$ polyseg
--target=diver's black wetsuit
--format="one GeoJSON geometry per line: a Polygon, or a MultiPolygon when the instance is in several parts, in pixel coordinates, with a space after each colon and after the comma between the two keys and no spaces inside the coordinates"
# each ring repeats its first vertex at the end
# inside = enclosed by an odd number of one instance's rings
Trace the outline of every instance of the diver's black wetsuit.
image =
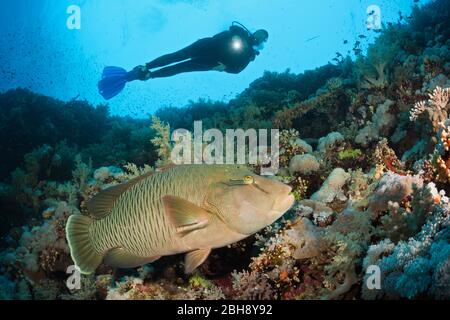
{"type": "Polygon", "coordinates": [[[229,30],[223,32],[209,38],[204,38],[199,40],[187,47],[176,52],[162,56],[146,64],[147,69],[162,68],[155,71],[151,71],[150,78],[154,78],[169,77],[181,73],[199,71],[207,71],[224,65],[225,69],[223,71],[236,74],[242,71],[259,53],[254,47],[254,41],[252,35],[242,28],[238,26],[231,26],[229,30]],[[240,48],[233,48],[233,41],[240,41],[240,48]],[[177,62],[181,62],[174,65],[166,66],[177,62]]]}

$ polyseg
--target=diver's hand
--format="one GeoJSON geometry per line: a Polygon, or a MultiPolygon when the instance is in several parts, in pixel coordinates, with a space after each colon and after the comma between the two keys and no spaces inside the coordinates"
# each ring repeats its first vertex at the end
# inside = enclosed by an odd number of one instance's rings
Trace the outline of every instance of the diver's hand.
{"type": "Polygon", "coordinates": [[[227,67],[222,63],[219,62],[217,66],[213,68],[213,70],[222,72],[226,70],[227,67]]]}
{"type": "Polygon", "coordinates": [[[128,73],[128,78],[127,76],[128,81],[132,81],[137,80],[145,81],[151,78],[151,73],[147,66],[145,65],[141,65],[136,67],[128,73]]]}

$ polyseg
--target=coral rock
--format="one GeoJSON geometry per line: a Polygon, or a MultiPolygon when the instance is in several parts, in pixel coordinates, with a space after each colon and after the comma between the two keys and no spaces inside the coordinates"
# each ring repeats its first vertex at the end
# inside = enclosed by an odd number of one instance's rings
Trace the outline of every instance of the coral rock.
{"type": "Polygon", "coordinates": [[[292,173],[308,174],[311,173],[318,171],[320,167],[320,165],[318,161],[313,155],[308,154],[305,154],[301,155],[297,155],[292,158],[289,164],[289,171],[292,173]]]}
{"type": "Polygon", "coordinates": [[[335,145],[344,141],[344,138],[341,133],[337,132],[331,132],[326,136],[319,139],[318,150],[318,151],[322,152],[326,152],[329,148],[335,145]]]}
{"type": "Polygon", "coordinates": [[[341,168],[334,169],[318,191],[311,196],[312,200],[320,201],[325,203],[329,203],[337,199],[345,202],[346,198],[342,189],[346,183],[350,179],[350,175],[341,168]]]}

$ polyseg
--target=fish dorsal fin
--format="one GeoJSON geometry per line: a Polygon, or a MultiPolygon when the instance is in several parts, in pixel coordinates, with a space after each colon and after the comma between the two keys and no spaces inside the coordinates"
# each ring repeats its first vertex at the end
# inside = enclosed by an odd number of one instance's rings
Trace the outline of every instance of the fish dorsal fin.
{"type": "Polygon", "coordinates": [[[192,251],[186,254],[185,259],[185,273],[188,274],[192,273],[195,269],[205,261],[209,254],[210,254],[211,250],[210,248],[206,248],[204,249],[198,249],[194,251],[192,251]]]}
{"type": "Polygon", "coordinates": [[[162,197],[166,213],[173,224],[176,228],[178,233],[182,235],[185,235],[195,230],[204,228],[208,225],[210,213],[204,209],[187,200],[181,198],[176,196],[167,195],[162,197]]]}
{"type": "Polygon", "coordinates": [[[139,182],[148,177],[154,173],[148,173],[132,179],[125,183],[114,186],[101,191],[88,201],[87,206],[90,215],[96,219],[101,219],[105,217],[110,214],[117,198],[121,195],[127,190],[139,182]]]}

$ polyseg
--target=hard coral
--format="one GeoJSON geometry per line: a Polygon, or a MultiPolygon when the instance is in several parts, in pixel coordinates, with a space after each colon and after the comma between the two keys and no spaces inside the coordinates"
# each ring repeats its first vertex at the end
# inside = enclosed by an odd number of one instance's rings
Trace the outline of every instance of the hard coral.
{"type": "MultiPolygon", "coordinates": [[[[380,290],[369,290],[363,286],[363,298],[371,299],[384,297],[385,298],[394,298],[405,297],[411,299],[426,294],[429,288],[441,288],[443,283],[439,281],[446,281],[449,279],[442,276],[441,271],[446,265],[450,252],[448,244],[448,230],[450,218],[449,209],[448,205],[444,206],[435,206],[429,217],[419,233],[414,237],[409,239],[407,242],[401,241],[394,247],[388,242],[389,246],[383,250],[383,254],[374,264],[379,266],[382,273],[383,285],[380,290]]],[[[436,293],[440,294],[438,289],[436,293]]]]}
{"type": "Polygon", "coordinates": [[[320,201],[325,203],[329,203],[335,200],[346,201],[347,199],[342,189],[345,185],[350,177],[350,175],[341,168],[337,168],[332,171],[319,190],[311,196],[312,200],[320,201]]]}
{"type": "Polygon", "coordinates": [[[421,115],[425,113],[427,114],[427,118],[431,126],[431,132],[433,136],[437,133],[441,126],[447,119],[449,110],[448,106],[449,98],[449,92],[450,88],[442,88],[438,86],[432,91],[428,95],[429,99],[424,101],[420,101],[416,103],[410,112],[410,117],[411,121],[416,121],[421,115]]]}
{"type": "Polygon", "coordinates": [[[320,168],[320,164],[318,160],[317,160],[315,156],[308,154],[305,154],[301,155],[295,155],[291,160],[289,164],[289,170],[292,174],[296,173],[305,174],[309,174],[318,171],[320,168]]]}
{"type": "Polygon", "coordinates": [[[443,124],[441,125],[441,129],[439,134],[439,143],[436,149],[434,158],[434,162],[436,166],[437,176],[437,180],[445,183],[450,181],[450,152],[449,148],[450,142],[450,128],[449,119],[443,124]]]}
{"type": "Polygon", "coordinates": [[[373,117],[371,122],[368,123],[365,127],[360,130],[355,138],[355,142],[363,146],[367,147],[369,143],[389,134],[395,125],[395,117],[391,111],[391,107],[395,104],[392,100],[387,100],[382,104],[377,107],[376,112],[373,117]]]}

